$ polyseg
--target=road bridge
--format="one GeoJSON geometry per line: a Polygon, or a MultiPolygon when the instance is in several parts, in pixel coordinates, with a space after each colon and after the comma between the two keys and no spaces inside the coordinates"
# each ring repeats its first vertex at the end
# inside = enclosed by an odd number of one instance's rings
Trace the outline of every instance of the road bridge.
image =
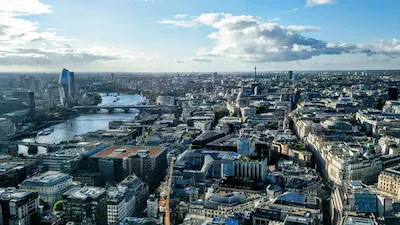
{"type": "Polygon", "coordinates": [[[74,106],[72,109],[76,111],[87,112],[94,111],[98,111],[101,109],[105,109],[109,111],[107,112],[112,112],[116,109],[121,109],[125,111],[123,112],[129,112],[130,109],[136,109],[141,111],[145,111],[152,112],[150,111],[161,112],[169,112],[173,111],[177,109],[177,106],[167,106],[147,105],[99,105],[95,106],[74,106]]]}
{"type": "Polygon", "coordinates": [[[100,105],[96,106],[75,106],[71,109],[78,111],[98,111],[101,109],[105,109],[109,111],[109,112],[113,112],[116,109],[122,109],[126,112],[129,112],[130,109],[147,110],[153,110],[160,109],[160,106],[150,105],[100,105]]]}

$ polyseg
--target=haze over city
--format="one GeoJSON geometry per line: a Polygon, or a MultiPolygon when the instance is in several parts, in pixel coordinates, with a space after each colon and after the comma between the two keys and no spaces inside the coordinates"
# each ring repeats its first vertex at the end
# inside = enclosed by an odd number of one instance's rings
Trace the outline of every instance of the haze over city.
{"type": "Polygon", "coordinates": [[[75,71],[154,72],[201,71],[248,71],[257,64],[259,71],[297,70],[398,69],[400,50],[400,14],[396,11],[400,6],[400,2],[395,0],[287,0],[283,1],[267,0],[219,0],[123,0],[112,2],[104,0],[92,1],[71,0],[67,1],[56,1],[0,0],[0,71],[21,71],[38,72],[59,71],[59,68],[67,67],[75,71]]]}

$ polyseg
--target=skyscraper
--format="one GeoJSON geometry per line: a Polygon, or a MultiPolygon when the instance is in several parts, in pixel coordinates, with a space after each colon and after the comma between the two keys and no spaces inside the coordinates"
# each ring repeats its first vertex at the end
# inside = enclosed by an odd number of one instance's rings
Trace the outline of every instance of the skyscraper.
{"type": "Polygon", "coordinates": [[[290,80],[294,79],[293,78],[293,71],[288,71],[288,75],[290,80]]]}
{"type": "Polygon", "coordinates": [[[60,101],[63,106],[65,106],[68,102],[68,88],[69,72],[67,69],[63,69],[60,75],[59,82],[58,81],[60,96],[60,101]]]}
{"type": "Polygon", "coordinates": [[[212,81],[215,85],[216,79],[217,81],[217,76],[218,76],[217,72],[214,72],[212,76],[212,81]]]}
{"type": "Polygon", "coordinates": [[[397,101],[398,99],[398,90],[397,86],[392,86],[388,88],[388,100],[392,100],[397,101]]]}
{"type": "Polygon", "coordinates": [[[35,116],[35,110],[36,108],[35,103],[34,92],[29,92],[29,113],[30,119],[32,119],[33,120],[35,116]]]}
{"type": "Polygon", "coordinates": [[[68,87],[69,94],[69,98],[73,101],[75,97],[75,85],[74,72],[69,72],[68,87]]]}
{"type": "Polygon", "coordinates": [[[75,89],[75,84],[74,73],[67,70],[68,69],[63,69],[60,75],[59,82],[58,82],[60,94],[60,100],[62,105],[65,106],[72,101],[74,101],[75,89]]]}

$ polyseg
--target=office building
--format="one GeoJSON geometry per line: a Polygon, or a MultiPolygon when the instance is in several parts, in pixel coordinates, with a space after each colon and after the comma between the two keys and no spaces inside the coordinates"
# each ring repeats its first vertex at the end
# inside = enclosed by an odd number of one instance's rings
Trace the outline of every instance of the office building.
{"type": "Polygon", "coordinates": [[[149,189],[148,185],[139,179],[136,175],[132,174],[133,175],[128,175],[124,180],[120,182],[117,186],[119,190],[123,190],[125,194],[125,199],[128,203],[130,201],[131,195],[134,202],[134,204],[132,205],[127,206],[127,215],[130,215],[143,204],[145,203],[149,194],[149,189]]]}
{"type": "Polygon", "coordinates": [[[240,155],[245,156],[249,156],[253,154],[256,148],[255,143],[255,141],[253,137],[249,137],[248,135],[244,134],[237,139],[237,153],[240,155]]]}
{"type": "Polygon", "coordinates": [[[291,81],[293,78],[293,71],[288,71],[288,77],[291,81]]]}
{"type": "Polygon", "coordinates": [[[217,78],[218,80],[218,76],[217,72],[214,72],[212,76],[212,83],[214,83],[215,85],[217,78]]]}
{"type": "Polygon", "coordinates": [[[35,117],[35,112],[36,108],[35,103],[35,97],[34,92],[29,92],[29,115],[31,120],[33,120],[35,117]]]}
{"type": "Polygon", "coordinates": [[[147,217],[152,218],[157,218],[158,214],[158,200],[155,195],[150,195],[147,201],[147,217]]]}
{"type": "Polygon", "coordinates": [[[69,101],[68,97],[69,97],[68,91],[69,77],[69,72],[67,69],[63,69],[60,75],[58,84],[59,86],[60,97],[60,101],[63,106],[65,106],[69,101]]]}
{"type": "Polygon", "coordinates": [[[10,188],[5,189],[0,187],[0,203],[1,209],[0,220],[0,224],[7,225],[33,225],[39,223],[39,200],[38,195],[36,192],[21,190],[10,188]]]}
{"type": "Polygon", "coordinates": [[[75,80],[74,73],[67,70],[68,69],[63,69],[60,75],[58,83],[59,87],[60,97],[61,104],[64,106],[72,102],[74,102],[75,88],[75,80]]]}
{"type": "Polygon", "coordinates": [[[378,190],[388,195],[394,199],[400,200],[400,166],[396,166],[394,167],[388,168],[382,171],[378,179],[378,190]]]}
{"type": "Polygon", "coordinates": [[[189,212],[192,214],[198,215],[210,218],[221,217],[226,217],[235,213],[242,213],[245,211],[254,209],[257,201],[258,203],[261,199],[261,196],[257,194],[251,194],[237,191],[227,190],[210,187],[207,191],[205,201],[196,201],[190,202],[189,207],[189,212]]]}
{"type": "Polygon", "coordinates": [[[72,186],[72,176],[62,173],[53,171],[49,171],[44,173],[28,178],[23,182],[19,185],[20,189],[28,190],[31,191],[38,192],[40,199],[50,206],[51,208],[55,202],[61,199],[61,195],[72,186]]]}
{"type": "Polygon", "coordinates": [[[397,101],[398,99],[398,87],[396,86],[392,86],[388,88],[388,100],[392,100],[397,101]]]}
{"type": "Polygon", "coordinates": [[[136,209],[140,206],[146,201],[148,194],[148,186],[141,181],[136,175],[130,175],[121,182],[115,186],[111,186],[107,188],[107,218],[108,224],[114,224],[126,217],[132,216],[136,209]]]}
{"type": "Polygon", "coordinates": [[[88,224],[93,225],[107,225],[107,203],[106,199],[107,193],[105,189],[97,187],[86,186],[81,188],[73,188],[69,190],[62,194],[62,199],[65,201],[64,206],[64,210],[67,221],[72,222],[77,225],[84,225],[88,224]]]}
{"type": "Polygon", "coordinates": [[[233,154],[231,155],[226,155],[222,157],[221,162],[221,177],[227,177],[232,176],[237,177],[244,178],[255,181],[267,181],[268,166],[268,162],[267,158],[261,161],[257,160],[252,160],[248,157],[238,156],[233,154]]]}
{"type": "Polygon", "coordinates": [[[69,97],[73,102],[75,98],[75,79],[74,72],[70,72],[69,74],[68,85],[68,89],[69,97]]]}
{"type": "Polygon", "coordinates": [[[126,202],[124,197],[124,193],[119,191],[116,187],[109,187],[111,188],[107,188],[107,224],[115,224],[120,221],[125,217],[128,216],[126,211],[127,207],[127,202],[126,202]]]}
{"type": "Polygon", "coordinates": [[[37,174],[39,171],[38,166],[36,161],[21,160],[13,159],[7,159],[6,161],[0,162],[0,187],[16,187],[28,177],[37,174]]]}
{"type": "Polygon", "coordinates": [[[13,135],[15,132],[15,127],[14,125],[9,119],[5,118],[0,118],[0,137],[7,137],[13,135]]]}
{"type": "Polygon", "coordinates": [[[167,168],[167,148],[163,147],[143,146],[110,146],[92,156],[91,159],[97,167],[98,170],[106,181],[121,181],[126,175],[134,174],[139,177],[139,179],[149,185],[150,192],[151,191],[155,190],[163,179],[167,168]]]}
{"type": "Polygon", "coordinates": [[[290,192],[287,192],[281,195],[280,195],[269,202],[265,202],[261,201],[259,205],[255,209],[253,217],[253,224],[257,225],[272,224],[276,224],[317,225],[322,224],[321,218],[322,218],[321,204],[321,200],[317,197],[290,192]]]}
{"type": "Polygon", "coordinates": [[[175,97],[173,96],[158,96],[156,99],[156,105],[166,105],[171,106],[175,105],[175,97]]]}
{"type": "Polygon", "coordinates": [[[28,82],[28,84],[27,88],[32,92],[37,92],[36,88],[36,84],[35,79],[36,81],[35,77],[31,76],[29,76],[28,79],[27,84],[28,82]]]}
{"type": "Polygon", "coordinates": [[[380,195],[375,191],[371,189],[360,181],[352,181],[350,182],[345,182],[343,185],[335,186],[332,193],[330,202],[331,216],[332,224],[339,224],[347,215],[362,216],[374,214],[376,217],[380,216],[380,217],[388,215],[392,209],[392,203],[391,199],[380,195]]]}

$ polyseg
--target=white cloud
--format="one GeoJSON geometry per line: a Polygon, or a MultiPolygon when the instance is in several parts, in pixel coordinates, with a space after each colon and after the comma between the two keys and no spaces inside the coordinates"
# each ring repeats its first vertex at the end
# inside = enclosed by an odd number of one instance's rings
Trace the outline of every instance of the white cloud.
{"type": "Polygon", "coordinates": [[[177,19],[182,19],[188,17],[188,14],[178,14],[173,17],[177,19]]]}
{"type": "Polygon", "coordinates": [[[83,65],[97,61],[117,60],[122,59],[134,60],[138,59],[149,60],[159,60],[159,55],[149,56],[141,52],[136,52],[125,49],[111,48],[97,46],[84,49],[74,48],[68,43],[71,39],[57,35],[54,30],[44,28],[45,32],[40,32],[38,22],[28,20],[25,16],[36,14],[45,14],[52,13],[51,6],[44,4],[37,0],[0,0],[0,65],[4,66],[15,65],[30,65],[34,66],[47,65],[58,65],[71,63],[83,65]]]}
{"type": "Polygon", "coordinates": [[[283,27],[290,31],[299,32],[315,31],[319,31],[322,30],[318,27],[314,26],[303,26],[289,25],[291,26],[283,27]]]}
{"type": "Polygon", "coordinates": [[[380,40],[358,45],[359,49],[363,52],[369,55],[373,55],[378,54],[385,55],[391,57],[399,57],[400,55],[400,40],[395,38],[394,38],[390,40],[380,40]]]}
{"type": "Polygon", "coordinates": [[[330,43],[312,38],[305,37],[300,33],[310,31],[320,31],[320,27],[310,26],[300,26],[294,25],[284,26],[271,22],[265,22],[260,18],[249,15],[244,15],[234,16],[230,14],[220,13],[209,13],[203,14],[193,20],[199,23],[213,27],[217,30],[209,34],[208,37],[213,40],[214,45],[210,50],[204,49],[197,50],[197,56],[189,58],[186,60],[179,60],[179,62],[201,61],[206,62],[210,62],[215,57],[221,56],[244,62],[268,62],[291,61],[310,59],[315,56],[330,54],[337,54],[348,53],[355,50],[357,47],[353,45],[330,43]]]}
{"type": "MultiPolygon", "coordinates": [[[[211,26],[221,19],[222,16],[225,16],[225,14],[223,13],[205,13],[200,15],[197,20],[201,23],[211,26]]],[[[230,15],[230,14],[226,14],[226,16],[231,16],[230,15]]]]}
{"type": "Polygon", "coordinates": [[[271,23],[280,21],[281,18],[277,17],[276,18],[266,21],[271,23]]]}
{"type": "Polygon", "coordinates": [[[0,47],[0,56],[3,60],[0,60],[0,65],[46,65],[69,64],[80,64],[85,65],[97,61],[119,60],[123,59],[132,60],[142,59],[147,60],[159,60],[159,55],[149,56],[141,52],[133,52],[129,50],[96,46],[86,49],[71,48],[66,46],[58,46],[55,48],[24,48],[18,47],[8,48],[0,47]]]}
{"type": "Polygon", "coordinates": [[[191,57],[187,59],[179,60],[175,60],[172,62],[177,63],[181,63],[198,62],[208,62],[206,63],[212,62],[211,57],[207,56],[199,56],[195,57],[191,57]]]}
{"type": "Polygon", "coordinates": [[[1,0],[0,9],[0,14],[13,15],[26,15],[39,14],[52,13],[51,6],[42,3],[38,0],[1,0]]]}
{"type": "Polygon", "coordinates": [[[293,12],[294,12],[298,10],[298,8],[294,8],[290,11],[293,12]]]}
{"type": "Polygon", "coordinates": [[[166,25],[170,25],[172,27],[180,27],[189,28],[193,28],[197,27],[198,23],[194,20],[168,20],[168,19],[166,20],[158,21],[157,23],[166,25]]]}
{"type": "Polygon", "coordinates": [[[210,49],[202,48],[197,50],[196,56],[183,60],[176,60],[177,63],[198,62],[211,62],[217,57],[226,57],[237,61],[246,62],[257,62],[261,63],[272,62],[286,62],[304,60],[310,59],[316,56],[331,55],[352,54],[361,53],[369,55],[383,55],[391,57],[400,57],[400,39],[384,40],[357,45],[345,43],[331,43],[313,38],[307,37],[302,32],[316,32],[322,30],[318,27],[314,26],[291,25],[283,26],[271,21],[264,22],[261,18],[249,15],[242,15],[234,16],[228,13],[207,13],[186,21],[190,21],[191,27],[203,25],[215,28],[215,31],[209,34],[207,37],[213,41],[213,45],[210,49]]]}
{"type": "Polygon", "coordinates": [[[307,0],[306,2],[306,6],[310,6],[323,5],[331,4],[335,3],[335,0],[307,0]]]}
{"type": "Polygon", "coordinates": [[[206,57],[192,57],[188,59],[190,60],[188,61],[203,62],[212,62],[212,60],[206,57]]]}

